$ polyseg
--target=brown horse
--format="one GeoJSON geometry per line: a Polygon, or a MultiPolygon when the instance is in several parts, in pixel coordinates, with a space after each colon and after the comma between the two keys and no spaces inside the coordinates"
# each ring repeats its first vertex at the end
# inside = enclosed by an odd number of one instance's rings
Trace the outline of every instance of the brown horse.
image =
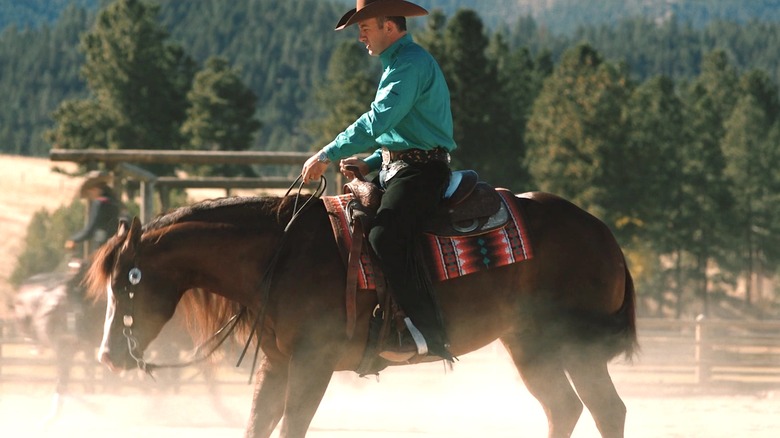
{"type": "MultiPolygon", "coordinates": [[[[346,337],[345,272],[322,200],[315,198],[285,231],[300,202],[294,196],[258,198],[225,198],[184,207],[158,218],[141,228],[139,221],[121,225],[118,233],[100,250],[88,278],[94,294],[109,292],[101,361],[115,370],[144,366],[143,352],[173,313],[180,298],[190,289],[203,288],[255,313],[263,312],[262,324],[257,329],[264,357],[256,376],[256,389],[246,436],[269,437],[281,420],[281,438],[304,437],[335,370],[356,370],[366,345],[369,315],[377,303],[376,293],[367,290],[358,294],[358,327],[353,338],[346,337]]],[[[535,255],[529,260],[435,284],[454,355],[464,355],[499,339],[506,346],[529,391],[540,401],[548,418],[550,437],[569,437],[586,405],[603,437],[623,437],[626,409],[609,376],[607,362],[621,354],[631,357],[636,346],[636,336],[633,283],[621,250],[607,227],[596,218],[563,199],[542,192],[519,195],[514,199],[525,216],[535,255]]],[[[196,309],[202,314],[219,311],[225,319],[231,314],[230,305],[196,309]]]]}

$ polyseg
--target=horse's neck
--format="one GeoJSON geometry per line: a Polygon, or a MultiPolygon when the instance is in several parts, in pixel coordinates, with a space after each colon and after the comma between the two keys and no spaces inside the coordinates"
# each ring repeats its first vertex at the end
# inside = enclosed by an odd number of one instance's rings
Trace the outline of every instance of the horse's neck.
{"type": "Polygon", "coordinates": [[[232,300],[244,303],[251,299],[261,280],[259,276],[264,271],[281,237],[273,233],[259,234],[221,233],[199,233],[182,234],[172,237],[168,243],[164,239],[159,242],[164,252],[154,256],[164,261],[158,265],[160,270],[176,278],[177,286],[183,291],[199,288],[221,295],[232,300]]]}

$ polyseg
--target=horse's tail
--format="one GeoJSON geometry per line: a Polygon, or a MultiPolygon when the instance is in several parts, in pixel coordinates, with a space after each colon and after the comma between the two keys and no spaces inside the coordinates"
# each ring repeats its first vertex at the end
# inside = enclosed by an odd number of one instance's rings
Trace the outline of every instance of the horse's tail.
{"type": "MultiPolygon", "coordinates": [[[[629,361],[638,353],[639,347],[637,335],[635,304],[635,292],[633,280],[628,268],[625,268],[624,293],[624,298],[620,308],[612,314],[604,314],[599,312],[570,310],[564,315],[560,325],[564,332],[550,331],[553,340],[562,335],[561,339],[567,339],[572,345],[595,347],[610,359],[623,355],[629,361]]],[[[552,326],[558,328],[557,324],[552,326]]]]}

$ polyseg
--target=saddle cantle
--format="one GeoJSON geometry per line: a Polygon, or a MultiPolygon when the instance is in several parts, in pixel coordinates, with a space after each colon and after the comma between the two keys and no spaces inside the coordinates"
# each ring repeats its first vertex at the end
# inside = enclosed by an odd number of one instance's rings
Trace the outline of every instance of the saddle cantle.
{"type": "MultiPolygon", "coordinates": [[[[477,172],[471,170],[453,171],[450,183],[445,192],[441,206],[437,212],[423,228],[424,232],[440,236],[461,236],[485,232],[504,226],[509,219],[509,214],[500,196],[493,187],[484,181],[480,181],[477,172]]],[[[344,192],[353,194],[356,198],[349,209],[352,220],[359,215],[364,223],[364,229],[368,227],[379,206],[381,200],[382,192],[378,186],[361,178],[355,178],[344,186],[344,192]]]]}

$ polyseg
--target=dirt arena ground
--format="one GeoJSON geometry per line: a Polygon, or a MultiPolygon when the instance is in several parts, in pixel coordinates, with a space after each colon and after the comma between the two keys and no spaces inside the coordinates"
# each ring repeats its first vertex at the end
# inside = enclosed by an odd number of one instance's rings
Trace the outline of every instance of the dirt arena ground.
{"type": "MultiPolygon", "coordinates": [[[[463,438],[545,437],[547,428],[542,409],[525,389],[512,366],[500,353],[491,352],[487,361],[486,354],[463,357],[452,371],[445,371],[441,362],[386,370],[378,378],[360,378],[350,372],[336,374],[307,435],[313,438],[379,438],[402,437],[463,438]]],[[[160,438],[164,437],[213,438],[241,437],[250,406],[251,387],[237,383],[221,388],[219,397],[210,397],[204,390],[190,388],[177,395],[159,392],[159,383],[149,380],[142,391],[131,388],[116,394],[77,394],[64,399],[60,416],[48,424],[42,422],[52,403],[46,385],[0,387],[0,437],[127,437],[160,438]]],[[[614,378],[628,408],[626,436],[651,438],[728,437],[775,438],[780,428],[780,390],[755,390],[730,393],[723,389],[705,390],[654,384],[638,386],[636,377],[625,372],[626,365],[613,366],[614,378]]],[[[586,410],[575,430],[574,438],[599,437],[592,419],[586,410]]]]}

